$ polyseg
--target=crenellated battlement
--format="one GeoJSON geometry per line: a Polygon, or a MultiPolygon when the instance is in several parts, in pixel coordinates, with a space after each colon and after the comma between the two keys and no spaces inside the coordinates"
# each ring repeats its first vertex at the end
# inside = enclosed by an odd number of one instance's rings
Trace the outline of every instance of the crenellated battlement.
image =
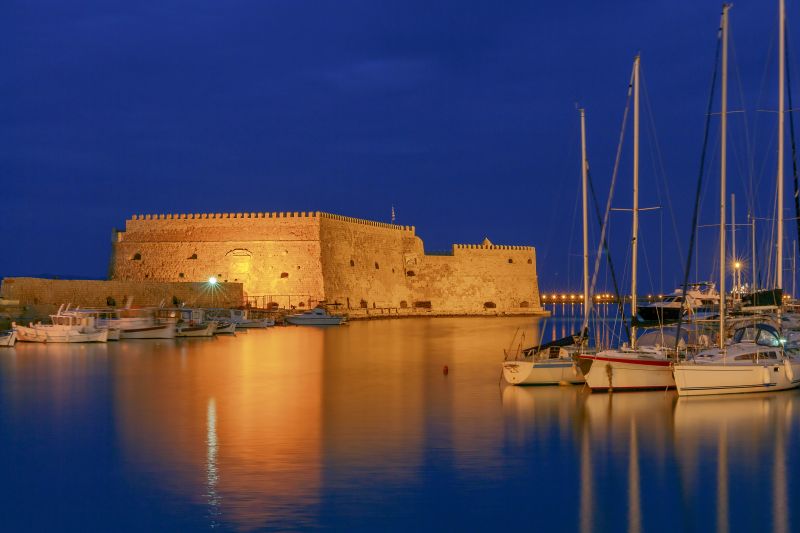
{"type": "Polygon", "coordinates": [[[502,245],[466,244],[454,244],[453,246],[454,250],[498,250],[527,251],[532,252],[535,247],[527,246],[502,245]]]}
{"type": "Polygon", "coordinates": [[[133,214],[130,220],[139,221],[201,219],[264,219],[311,218],[315,219],[322,218],[395,230],[415,232],[415,226],[399,225],[386,223],[316,211],[317,212],[245,212],[223,213],[194,213],[164,214],[133,214]]]}

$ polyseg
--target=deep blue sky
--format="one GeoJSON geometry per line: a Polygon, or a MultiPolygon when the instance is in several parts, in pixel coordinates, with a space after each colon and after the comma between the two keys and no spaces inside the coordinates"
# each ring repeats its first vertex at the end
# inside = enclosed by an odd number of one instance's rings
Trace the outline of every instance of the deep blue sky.
{"type": "MultiPolygon", "coordinates": [[[[393,204],[400,224],[415,224],[428,249],[443,249],[453,242],[478,242],[487,234],[495,243],[536,245],[544,290],[578,287],[580,221],[574,217],[580,177],[577,101],[588,109],[590,158],[597,187],[606,196],[633,55],[640,50],[649,111],[642,109],[642,205],[667,205],[663,182],[668,181],[674,212],[643,214],[643,291],[660,290],[659,254],[663,239],[664,289],[670,289],[680,276],[679,254],[685,254],[720,7],[717,1],[588,2],[358,1],[235,1],[81,2],[6,0],[0,7],[0,170],[2,185],[0,276],[60,273],[102,277],[107,271],[111,232],[133,213],[319,210],[387,221],[393,204]],[[655,173],[652,154],[657,145],[664,168],[655,173]],[[671,226],[675,216],[680,252],[671,226]]],[[[773,216],[775,114],[757,111],[776,108],[776,2],[743,0],[732,9],[731,107],[747,111],[731,117],[729,188],[736,192],[740,223],[746,215],[747,166],[754,168],[757,195],[747,195],[759,216],[773,216]],[[752,158],[745,149],[745,137],[750,136],[752,158]]],[[[716,220],[718,159],[713,157],[702,219],[705,224],[716,220]]],[[[621,270],[626,258],[628,216],[617,212],[611,232],[621,270]]],[[[712,276],[716,236],[702,229],[700,278],[712,276]]],[[[630,147],[627,143],[615,206],[630,207],[630,147]]],[[[789,25],[800,21],[800,6],[789,4],[789,25]]],[[[716,119],[711,142],[714,151],[719,138],[716,119]]],[[[761,246],[767,254],[766,222],[761,246]]],[[[740,249],[749,246],[742,233],[740,249]]]]}

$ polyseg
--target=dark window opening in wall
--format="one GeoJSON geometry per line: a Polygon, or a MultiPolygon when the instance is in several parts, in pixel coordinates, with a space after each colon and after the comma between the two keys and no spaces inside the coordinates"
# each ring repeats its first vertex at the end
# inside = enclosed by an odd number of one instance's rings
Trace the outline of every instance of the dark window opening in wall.
{"type": "Polygon", "coordinates": [[[527,262],[528,264],[532,264],[532,259],[528,259],[527,262]]]}
{"type": "Polygon", "coordinates": [[[198,258],[196,253],[194,253],[187,259],[192,260],[196,260],[198,258]]]}
{"type": "Polygon", "coordinates": [[[286,272],[282,272],[280,276],[282,278],[288,278],[289,276],[290,275],[286,272]]]}
{"type": "Polygon", "coordinates": [[[413,277],[415,276],[415,272],[412,270],[410,270],[406,272],[406,275],[409,277],[413,277]]]}
{"type": "Polygon", "coordinates": [[[395,269],[393,267],[392,269],[392,273],[395,273],[395,269]]]}
{"type": "Polygon", "coordinates": [[[305,303],[304,302],[300,302],[299,305],[300,308],[304,308],[305,307],[305,303]]]}
{"type": "Polygon", "coordinates": [[[269,302],[267,305],[267,309],[269,310],[273,309],[277,309],[279,306],[280,305],[276,302],[269,302]]]}
{"type": "Polygon", "coordinates": [[[218,273],[217,276],[218,278],[222,278],[222,274],[220,273],[218,273]]]}
{"type": "Polygon", "coordinates": [[[178,306],[180,305],[180,301],[177,296],[173,295],[172,299],[172,303],[174,306],[178,306]]]}
{"type": "Polygon", "coordinates": [[[149,273],[144,275],[145,279],[148,279],[150,277],[149,273]]]}
{"type": "Polygon", "coordinates": [[[131,257],[131,260],[135,260],[137,261],[142,259],[141,253],[137,252],[131,257]]]}
{"type": "Polygon", "coordinates": [[[402,308],[404,309],[408,307],[408,305],[407,301],[404,300],[400,302],[400,308],[402,308]]]}
{"type": "Polygon", "coordinates": [[[511,258],[509,258],[508,261],[509,264],[512,264],[513,263],[513,259],[511,258]]]}
{"type": "Polygon", "coordinates": [[[182,279],[183,277],[184,279],[184,272],[183,274],[182,272],[178,274],[178,277],[182,279]]]}
{"type": "Polygon", "coordinates": [[[355,264],[354,260],[351,259],[350,262],[350,266],[353,267],[355,266],[355,264]]]}
{"type": "Polygon", "coordinates": [[[109,296],[106,298],[106,302],[107,306],[112,307],[116,307],[116,303],[115,299],[111,296],[109,296]]]}
{"type": "Polygon", "coordinates": [[[495,303],[490,301],[486,301],[488,302],[484,302],[483,307],[484,305],[484,309],[493,309],[497,307],[495,303]]]}
{"type": "Polygon", "coordinates": [[[530,306],[529,302],[527,301],[521,301],[519,305],[520,308],[529,308],[530,306]]]}
{"type": "Polygon", "coordinates": [[[368,308],[368,305],[367,301],[362,299],[361,301],[360,299],[360,307],[365,309],[368,308]]]}
{"type": "Polygon", "coordinates": [[[379,265],[378,262],[375,262],[375,269],[379,269],[379,265]]]}
{"type": "Polygon", "coordinates": [[[418,308],[431,309],[432,307],[431,301],[414,301],[413,306],[414,308],[418,308]]]}
{"type": "Polygon", "coordinates": [[[298,264],[297,269],[299,270],[301,268],[298,264]]]}

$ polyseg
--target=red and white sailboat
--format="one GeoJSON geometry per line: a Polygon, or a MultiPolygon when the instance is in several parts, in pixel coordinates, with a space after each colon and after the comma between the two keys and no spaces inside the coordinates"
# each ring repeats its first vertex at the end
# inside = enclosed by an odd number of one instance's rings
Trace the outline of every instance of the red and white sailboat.
{"type": "MultiPolygon", "coordinates": [[[[579,356],[585,367],[591,365],[585,376],[586,384],[594,391],[664,389],[675,387],[671,366],[671,351],[662,346],[637,347],[636,327],[632,325],[630,345],[624,344],[620,348],[601,351],[596,354],[583,354],[579,356]]],[[[638,194],[639,174],[639,97],[640,75],[640,58],[638,54],[634,60],[632,80],[634,107],[633,120],[633,196],[631,310],[631,316],[635,319],[637,312],[637,275],[639,208],[638,194]]]]}

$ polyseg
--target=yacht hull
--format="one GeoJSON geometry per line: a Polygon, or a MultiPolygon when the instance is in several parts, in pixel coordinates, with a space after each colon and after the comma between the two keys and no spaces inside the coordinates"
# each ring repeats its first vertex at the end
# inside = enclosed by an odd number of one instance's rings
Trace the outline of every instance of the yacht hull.
{"type": "Polygon", "coordinates": [[[685,363],[674,366],[674,374],[679,396],[694,396],[728,394],[736,394],[786,390],[800,387],[800,361],[794,361],[787,359],[782,362],[766,364],[743,365],[729,364],[697,364],[685,363]]]}
{"type": "Polygon", "coordinates": [[[581,360],[591,360],[592,362],[589,372],[585,376],[587,384],[593,392],[614,391],[651,390],[656,389],[662,390],[675,388],[675,381],[673,377],[670,361],[665,359],[651,359],[621,358],[597,355],[593,356],[581,356],[581,360]]]}
{"type": "Polygon", "coordinates": [[[574,384],[584,383],[585,378],[575,362],[565,360],[553,362],[513,361],[507,361],[503,363],[503,376],[510,385],[543,385],[574,384]]]}

